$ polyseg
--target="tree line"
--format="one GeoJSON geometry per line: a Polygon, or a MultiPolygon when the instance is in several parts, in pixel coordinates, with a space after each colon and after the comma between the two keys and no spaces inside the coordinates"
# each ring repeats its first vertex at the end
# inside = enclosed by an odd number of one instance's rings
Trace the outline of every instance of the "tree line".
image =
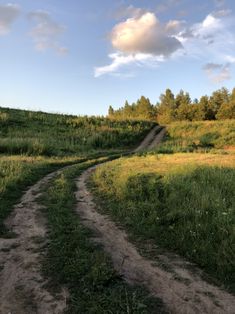
{"type": "Polygon", "coordinates": [[[176,96],[170,89],[166,89],[165,93],[160,95],[159,102],[155,105],[151,104],[149,99],[143,96],[135,103],[129,104],[127,100],[124,106],[119,109],[114,110],[112,106],[109,106],[108,117],[112,119],[124,120],[126,119],[147,120],[156,121],[162,124],[167,124],[176,121],[189,121],[212,120],[235,119],[235,87],[231,92],[224,87],[213,92],[211,96],[204,95],[199,100],[197,99],[192,100],[188,92],[184,92],[182,89],[176,96]]]}

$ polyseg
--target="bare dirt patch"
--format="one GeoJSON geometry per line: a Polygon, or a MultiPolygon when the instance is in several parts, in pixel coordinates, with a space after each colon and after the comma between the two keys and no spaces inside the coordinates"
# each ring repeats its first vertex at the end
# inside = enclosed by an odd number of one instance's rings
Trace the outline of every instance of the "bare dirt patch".
{"type": "Polygon", "coordinates": [[[46,287],[47,281],[42,275],[40,271],[41,263],[45,249],[46,241],[46,223],[41,212],[42,206],[37,203],[37,199],[40,195],[40,191],[51,179],[61,172],[60,171],[49,174],[28,190],[23,196],[20,203],[15,206],[13,212],[6,221],[6,225],[16,236],[10,239],[0,239],[0,313],[3,314],[31,314],[35,313],[40,314],[62,314],[66,306],[67,293],[65,289],[61,289],[61,293],[54,295],[47,291],[46,287]]]}
{"type": "Polygon", "coordinates": [[[166,129],[161,126],[158,126],[158,125],[154,127],[144,139],[141,143],[134,151],[135,152],[139,152],[145,149],[149,148],[153,148],[160,143],[164,136],[166,131],[164,130],[166,129]]]}

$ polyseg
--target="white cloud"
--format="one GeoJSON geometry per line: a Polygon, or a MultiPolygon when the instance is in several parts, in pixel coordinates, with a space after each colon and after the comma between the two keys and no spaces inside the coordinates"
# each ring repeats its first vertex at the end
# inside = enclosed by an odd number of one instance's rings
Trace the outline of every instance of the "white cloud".
{"type": "Polygon", "coordinates": [[[157,18],[154,13],[143,11],[130,7],[131,17],[122,22],[117,24],[113,29],[110,36],[110,40],[115,52],[109,56],[112,60],[111,64],[101,67],[94,68],[96,77],[109,73],[114,73],[130,65],[140,65],[137,55],[145,56],[145,62],[141,61],[141,65],[155,66],[161,61],[166,61],[170,59],[183,58],[187,59],[191,61],[207,63],[212,65],[211,60],[214,60],[214,68],[203,69],[211,80],[218,83],[231,78],[230,69],[234,61],[235,40],[234,31],[234,20],[230,10],[221,8],[216,11],[209,14],[201,21],[190,25],[190,24],[180,20],[170,20],[163,24],[157,18]]]}
{"type": "Polygon", "coordinates": [[[168,36],[164,28],[153,13],[148,12],[144,14],[139,17],[127,19],[125,22],[120,23],[114,27],[111,36],[111,41],[114,48],[125,53],[142,53],[153,54],[157,56],[162,55],[166,56],[170,56],[174,52],[182,47],[181,43],[177,39],[172,36],[168,36]]]}
{"type": "Polygon", "coordinates": [[[5,5],[0,5],[0,36],[5,35],[10,32],[12,24],[14,23],[19,16],[21,11],[19,6],[15,4],[7,4],[5,5]]]}
{"type": "Polygon", "coordinates": [[[136,16],[128,19],[127,20],[116,25],[111,32],[111,40],[112,46],[116,49],[115,53],[109,55],[113,62],[107,66],[95,68],[95,77],[114,72],[124,65],[132,64],[154,66],[169,57],[178,50],[183,48],[181,43],[174,37],[174,33],[176,33],[182,22],[174,21],[170,21],[166,25],[162,25],[158,20],[154,14],[149,12],[140,14],[141,13],[136,11],[136,16]]]}
{"type": "Polygon", "coordinates": [[[64,55],[68,53],[68,49],[60,45],[59,41],[61,35],[65,32],[66,28],[53,20],[48,12],[40,11],[36,11],[28,14],[29,19],[35,23],[35,25],[31,31],[30,35],[33,39],[35,46],[36,50],[41,51],[45,51],[49,49],[53,49],[60,55],[64,55]]]}
{"type": "MultiPolygon", "coordinates": [[[[217,32],[220,32],[224,30],[224,26],[220,18],[217,17],[212,14],[210,14],[206,16],[206,17],[201,23],[197,23],[193,25],[185,30],[185,33],[188,33],[187,32],[192,35],[191,37],[206,39],[212,37],[213,37],[219,33],[217,32]]],[[[184,37],[187,38],[187,36],[184,37]]]]}
{"type": "Polygon", "coordinates": [[[165,29],[167,33],[167,34],[172,35],[177,35],[182,29],[185,23],[184,21],[175,20],[171,20],[166,24],[165,29]]]}
{"type": "Polygon", "coordinates": [[[211,63],[207,63],[203,68],[203,69],[206,73],[209,79],[214,83],[221,83],[227,80],[231,79],[230,69],[230,65],[229,63],[223,64],[211,63]]]}
{"type": "Polygon", "coordinates": [[[110,54],[109,57],[112,61],[112,63],[106,66],[102,67],[96,67],[95,70],[95,77],[97,77],[101,76],[105,74],[113,73],[118,70],[125,65],[135,64],[136,65],[141,66],[145,65],[150,66],[158,66],[159,62],[165,61],[163,56],[157,56],[159,57],[149,54],[144,54],[140,53],[134,54],[125,54],[121,52],[117,52],[117,53],[110,54]]]}
{"type": "Polygon", "coordinates": [[[220,10],[213,12],[213,16],[218,17],[224,17],[230,15],[232,12],[232,10],[228,9],[224,9],[220,10]]]}
{"type": "Polygon", "coordinates": [[[216,16],[212,13],[207,15],[203,21],[187,27],[183,30],[176,36],[183,45],[188,56],[210,62],[210,60],[216,60],[217,63],[222,63],[226,62],[225,56],[230,54],[234,51],[235,45],[235,39],[233,31],[230,29],[232,25],[230,17],[224,16],[216,16]]]}
{"type": "Polygon", "coordinates": [[[228,56],[225,56],[225,60],[227,60],[227,62],[232,64],[235,63],[235,57],[230,55],[226,55],[228,56]]]}

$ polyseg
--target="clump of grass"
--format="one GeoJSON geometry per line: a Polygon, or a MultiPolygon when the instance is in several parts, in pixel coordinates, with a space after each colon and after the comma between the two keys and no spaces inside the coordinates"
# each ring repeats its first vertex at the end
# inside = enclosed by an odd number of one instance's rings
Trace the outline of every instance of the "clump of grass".
{"type": "Polygon", "coordinates": [[[220,149],[227,148],[231,146],[235,147],[235,120],[226,120],[224,121],[211,121],[189,122],[174,122],[167,126],[167,135],[163,143],[158,146],[154,151],[157,153],[164,153],[187,152],[207,152],[213,149],[220,149]]]}
{"type": "Polygon", "coordinates": [[[51,278],[52,286],[61,285],[66,285],[70,293],[70,300],[67,313],[92,313],[96,314],[111,313],[157,313],[166,313],[160,301],[152,299],[141,287],[128,286],[118,275],[114,270],[111,262],[108,256],[104,253],[100,247],[92,243],[89,238],[93,235],[80,222],[79,218],[74,212],[75,200],[74,191],[77,189],[73,180],[77,176],[86,168],[104,160],[92,160],[66,170],[52,182],[49,189],[43,193],[42,201],[45,206],[45,214],[48,220],[49,235],[49,244],[44,267],[44,274],[51,278]]]}
{"type": "Polygon", "coordinates": [[[114,219],[125,226],[133,237],[143,240],[152,240],[155,244],[176,252],[195,262],[209,274],[218,279],[227,287],[234,291],[234,266],[235,256],[233,248],[235,243],[234,223],[235,201],[235,162],[234,155],[225,155],[222,160],[220,155],[206,154],[176,154],[172,155],[165,155],[125,158],[100,166],[96,171],[92,179],[96,194],[104,209],[104,212],[112,215],[114,219]]]}

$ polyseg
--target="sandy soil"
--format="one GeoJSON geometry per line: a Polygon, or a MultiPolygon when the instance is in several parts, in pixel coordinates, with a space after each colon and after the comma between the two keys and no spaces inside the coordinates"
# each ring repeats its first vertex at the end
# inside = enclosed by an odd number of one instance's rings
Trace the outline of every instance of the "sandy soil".
{"type": "Polygon", "coordinates": [[[17,236],[10,239],[0,239],[0,313],[3,314],[58,314],[63,313],[66,306],[67,293],[65,289],[61,289],[61,294],[53,295],[45,289],[47,283],[46,279],[42,277],[40,270],[43,253],[46,243],[46,224],[41,213],[41,207],[36,200],[40,195],[40,189],[61,171],[57,171],[45,177],[27,191],[23,196],[20,203],[15,206],[13,211],[6,222],[7,227],[17,236]]]}
{"type": "Polygon", "coordinates": [[[134,151],[135,152],[139,152],[143,150],[148,148],[152,148],[158,144],[159,144],[165,134],[165,129],[158,125],[154,127],[150,132],[144,139],[141,143],[134,151]],[[160,139],[159,136],[159,135],[161,133],[164,134],[160,139]],[[160,132],[159,134],[159,130],[160,132]]]}
{"type": "Polygon", "coordinates": [[[152,142],[148,145],[148,149],[152,149],[159,145],[162,141],[166,134],[166,129],[164,128],[162,128],[158,134],[156,135],[158,136],[155,136],[152,142]]]}

